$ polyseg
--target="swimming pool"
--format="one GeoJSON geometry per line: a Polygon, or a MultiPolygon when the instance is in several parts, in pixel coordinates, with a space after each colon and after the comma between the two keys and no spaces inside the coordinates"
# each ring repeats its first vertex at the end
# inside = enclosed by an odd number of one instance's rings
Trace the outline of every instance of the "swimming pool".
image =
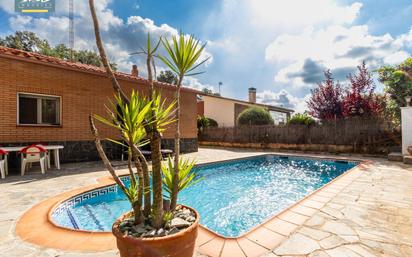
{"type": "MultiPolygon", "coordinates": [[[[201,218],[200,223],[209,229],[225,237],[238,237],[289,206],[332,180],[346,171],[356,166],[356,162],[339,161],[293,157],[265,155],[256,157],[196,166],[195,171],[198,176],[204,176],[203,180],[194,186],[181,192],[179,196],[179,203],[194,207],[200,214],[201,218]]],[[[76,229],[95,231],[111,231],[111,225],[121,214],[130,210],[130,204],[117,186],[113,185],[84,193],[67,200],[57,207],[52,214],[53,221],[60,226],[76,229]]],[[[128,179],[124,178],[127,184],[128,179]]]]}

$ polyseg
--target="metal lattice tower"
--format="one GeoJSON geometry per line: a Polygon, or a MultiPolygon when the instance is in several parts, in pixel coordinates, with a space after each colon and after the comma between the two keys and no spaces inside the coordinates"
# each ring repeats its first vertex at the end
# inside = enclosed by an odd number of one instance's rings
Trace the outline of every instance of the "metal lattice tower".
{"type": "Polygon", "coordinates": [[[73,0],[69,0],[69,39],[70,57],[70,61],[74,62],[74,7],[73,0]]]}

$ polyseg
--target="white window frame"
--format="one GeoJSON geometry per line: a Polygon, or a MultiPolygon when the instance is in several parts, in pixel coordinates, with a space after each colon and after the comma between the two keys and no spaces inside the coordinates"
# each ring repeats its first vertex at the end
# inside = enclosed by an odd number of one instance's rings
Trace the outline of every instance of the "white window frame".
{"type": "Polygon", "coordinates": [[[62,126],[62,101],[61,96],[53,95],[42,94],[26,92],[18,92],[17,95],[17,125],[28,126],[55,126],[57,127],[62,126]],[[33,98],[37,99],[37,122],[36,124],[32,124],[20,123],[20,112],[19,108],[20,102],[20,96],[32,97],[33,98]],[[38,100],[40,99],[58,99],[59,104],[58,105],[58,124],[52,124],[42,123],[42,110],[41,101],[38,100]]]}
{"type": "Polygon", "coordinates": [[[271,115],[275,122],[275,125],[277,125],[281,123],[282,121],[282,123],[286,123],[287,121],[287,115],[286,113],[274,110],[269,110],[270,115],[271,115]]]}

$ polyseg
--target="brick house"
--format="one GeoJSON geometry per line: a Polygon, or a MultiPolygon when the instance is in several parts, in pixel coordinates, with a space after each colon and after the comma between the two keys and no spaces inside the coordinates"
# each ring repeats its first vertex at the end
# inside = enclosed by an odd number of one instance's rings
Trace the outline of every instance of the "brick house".
{"type": "MultiPolygon", "coordinates": [[[[4,47],[0,47],[0,146],[24,145],[31,143],[44,143],[65,145],[61,157],[62,162],[94,160],[98,159],[88,122],[88,115],[92,113],[105,115],[104,104],[108,103],[108,99],[113,97],[112,86],[103,69],[93,66],[70,62],[55,58],[4,47]]],[[[197,111],[196,106],[197,102],[196,97],[198,91],[187,88],[182,88],[181,95],[181,120],[182,152],[188,152],[197,151],[197,130],[196,123],[197,111]]],[[[138,69],[134,66],[131,74],[117,72],[116,75],[123,89],[129,93],[134,89],[140,93],[147,94],[148,90],[148,81],[138,76],[138,69]]],[[[174,97],[175,87],[165,83],[155,82],[156,88],[167,101],[172,101],[174,97]]],[[[164,132],[162,147],[172,149],[174,133],[172,126],[164,132]]],[[[114,129],[98,124],[102,137],[118,137],[114,129]]],[[[113,157],[119,156],[120,148],[116,145],[106,142],[105,147],[113,157]]]]}

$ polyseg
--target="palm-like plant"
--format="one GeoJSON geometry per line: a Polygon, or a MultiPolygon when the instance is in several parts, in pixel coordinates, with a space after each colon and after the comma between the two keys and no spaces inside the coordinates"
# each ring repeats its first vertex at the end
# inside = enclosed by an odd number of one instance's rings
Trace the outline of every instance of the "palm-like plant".
{"type": "MultiPolygon", "coordinates": [[[[192,171],[195,164],[194,160],[191,161],[187,159],[186,160],[180,159],[179,162],[178,185],[177,189],[178,193],[188,187],[192,186],[201,181],[204,177],[196,178],[196,174],[192,171]]],[[[169,157],[166,164],[162,164],[163,180],[163,185],[165,190],[169,195],[170,198],[173,192],[174,184],[173,185],[174,178],[174,167],[173,163],[172,158],[169,157]]]]}
{"type": "Polygon", "coordinates": [[[177,199],[179,184],[179,165],[180,143],[180,123],[179,119],[180,113],[180,90],[184,77],[196,75],[203,72],[195,72],[196,67],[197,68],[208,60],[207,58],[199,62],[199,59],[206,45],[207,44],[202,44],[192,36],[185,37],[183,33],[180,33],[178,37],[173,36],[171,45],[168,40],[162,39],[161,41],[169,56],[157,56],[178,76],[176,95],[175,94],[176,104],[176,110],[175,137],[174,150],[175,154],[174,159],[174,165],[173,186],[171,196],[171,210],[175,209],[177,203],[177,199]]]}
{"type": "Polygon", "coordinates": [[[107,113],[110,119],[108,119],[98,115],[94,115],[93,117],[104,124],[116,128],[120,133],[123,141],[119,141],[114,139],[109,139],[110,141],[127,147],[128,151],[128,165],[131,183],[129,188],[120,187],[127,197],[133,207],[136,223],[140,223],[142,220],[142,198],[145,186],[144,179],[144,173],[140,159],[135,160],[135,168],[137,169],[138,181],[135,176],[132,165],[132,158],[134,150],[132,146],[142,146],[148,142],[144,140],[146,134],[144,127],[152,103],[143,98],[139,98],[138,94],[132,92],[131,98],[128,102],[124,102],[121,97],[115,95],[115,103],[110,102],[110,106],[106,106],[107,113]]]}
{"type": "MultiPolygon", "coordinates": [[[[152,226],[157,229],[163,226],[165,221],[170,219],[170,214],[164,215],[163,205],[162,184],[161,155],[160,149],[161,143],[161,134],[170,123],[178,120],[180,112],[179,100],[180,96],[180,88],[184,76],[198,74],[191,72],[207,60],[196,64],[205,46],[199,46],[199,42],[191,37],[186,40],[181,34],[178,42],[174,37],[173,49],[167,41],[160,40],[153,48],[148,34],[147,46],[138,53],[146,54],[146,60],[150,93],[146,99],[133,92],[129,98],[120,86],[115,75],[112,71],[101,40],[98,21],[93,0],[89,0],[89,4],[94,26],[96,41],[103,65],[116,93],[115,101],[106,107],[109,118],[94,115],[90,115],[90,125],[98,152],[103,162],[115,181],[131,203],[134,213],[136,225],[144,220],[150,221],[152,226]],[[115,171],[111,162],[106,155],[102,146],[100,136],[94,123],[95,119],[118,130],[122,140],[108,139],[113,142],[128,147],[128,167],[131,180],[130,186],[126,187],[115,171]],[[172,66],[171,68],[179,77],[176,93],[176,101],[168,104],[155,92],[153,79],[154,57],[159,46],[161,41],[171,55],[172,61],[165,57],[159,57],[164,61],[172,66]],[[148,144],[147,137],[151,145],[152,155],[152,186],[150,186],[149,170],[147,161],[139,149],[141,145],[148,144]],[[153,204],[150,195],[151,190],[153,194],[153,204]],[[136,179],[135,173],[138,175],[136,179]]],[[[174,211],[177,199],[177,193],[184,188],[194,183],[194,174],[190,172],[194,164],[187,161],[179,163],[179,142],[180,136],[178,123],[176,127],[175,148],[176,155],[170,189],[174,211]]],[[[171,178],[170,173],[166,172],[164,176],[171,178]]],[[[173,171],[170,166],[169,171],[173,171]]]]}
{"type": "MultiPolygon", "coordinates": [[[[153,207],[152,205],[153,226],[157,228],[161,226],[163,218],[163,206],[161,162],[162,158],[161,149],[161,135],[162,131],[159,127],[157,123],[153,123],[146,126],[146,130],[150,139],[150,144],[152,155],[152,165],[153,187],[153,207]]],[[[153,48],[149,32],[148,34],[145,48],[141,47],[140,51],[130,54],[142,54],[146,56],[146,62],[149,85],[149,98],[154,100],[152,103],[151,115],[154,116],[162,115],[157,107],[160,103],[160,97],[157,97],[155,92],[153,78],[153,71],[156,73],[154,61],[154,57],[161,42],[161,37],[153,48]]],[[[145,203],[151,201],[150,195],[148,192],[145,196],[145,203]]],[[[146,214],[150,211],[149,204],[145,208],[146,214]]],[[[149,180],[148,176],[144,179],[149,180]]]]}
{"type": "MultiPolygon", "coordinates": [[[[128,161],[130,174],[132,180],[130,198],[133,208],[137,214],[141,209],[141,205],[142,185],[143,189],[144,200],[143,216],[147,218],[150,216],[151,225],[156,228],[160,228],[163,223],[163,204],[162,187],[161,154],[160,150],[161,142],[161,132],[167,124],[171,123],[171,116],[173,112],[174,104],[168,105],[163,101],[160,100],[160,96],[156,94],[154,90],[152,70],[154,66],[153,63],[153,57],[160,43],[160,40],[155,47],[151,47],[150,35],[149,34],[146,48],[142,49],[142,53],[146,54],[147,58],[148,78],[150,89],[150,93],[147,100],[150,102],[150,107],[145,116],[145,121],[139,125],[139,129],[135,128],[138,133],[145,133],[150,141],[152,153],[153,204],[151,204],[150,189],[149,191],[150,183],[148,165],[146,160],[139,150],[137,144],[133,143],[129,140],[125,140],[128,149],[129,155],[128,161]],[[133,174],[132,162],[133,161],[136,169],[143,178],[136,181],[133,174]]],[[[100,35],[98,21],[93,0],[89,0],[90,9],[94,26],[96,41],[101,59],[107,75],[111,80],[113,88],[121,101],[118,101],[118,105],[124,106],[124,110],[115,114],[123,118],[130,113],[125,114],[126,107],[131,101],[120,86],[116,77],[110,67],[100,35]]],[[[96,127],[94,125],[93,118],[91,115],[90,120],[91,129],[94,135],[96,144],[99,154],[107,168],[116,182],[125,193],[127,189],[118,177],[115,172],[101,145],[99,135],[96,127]]],[[[118,131],[122,131],[126,127],[120,126],[118,131]]],[[[139,217],[135,216],[135,222],[139,222],[139,217]]],[[[113,114],[116,111],[112,109],[113,114]]],[[[118,117],[112,117],[113,120],[118,117]]],[[[126,108],[130,109],[131,105],[126,108]]],[[[131,135],[129,139],[134,137],[131,135]]],[[[122,136],[125,134],[121,132],[122,136]]]]}
{"type": "MultiPolygon", "coordinates": [[[[106,106],[107,114],[108,118],[97,115],[90,116],[90,122],[92,130],[99,153],[105,165],[120,188],[124,193],[132,205],[136,224],[140,223],[143,219],[148,220],[151,213],[151,206],[147,207],[147,202],[142,209],[143,197],[148,191],[150,194],[150,181],[144,177],[149,176],[148,171],[148,164],[139,147],[149,142],[145,139],[148,134],[146,128],[155,124],[160,131],[164,130],[167,125],[173,122],[173,115],[174,103],[166,105],[165,101],[161,101],[159,95],[152,100],[148,100],[133,91],[128,102],[123,101],[122,96],[115,96],[115,101],[106,106]],[[121,136],[121,140],[111,139],[107,139],[113,142],[127,147],[128,157],[128,166],[131,183],[129,187],[126,187],[122,180],[118,176],[114,170],[101,145],[100,139],[97,128],[94,123],[94,119],[117,130],[121,136]],[[153,107],[156,111],[157,116],[153,116],[153,107]],[[136,170],[138,178],[134,175],[136,170]],[[148,212],[146,208],[149,208],[148,212]]],[[[161,218],[163,221],[163,212],[161,218]]],[[[154,223],[154,217],[151,222],[154,223]]]]}

